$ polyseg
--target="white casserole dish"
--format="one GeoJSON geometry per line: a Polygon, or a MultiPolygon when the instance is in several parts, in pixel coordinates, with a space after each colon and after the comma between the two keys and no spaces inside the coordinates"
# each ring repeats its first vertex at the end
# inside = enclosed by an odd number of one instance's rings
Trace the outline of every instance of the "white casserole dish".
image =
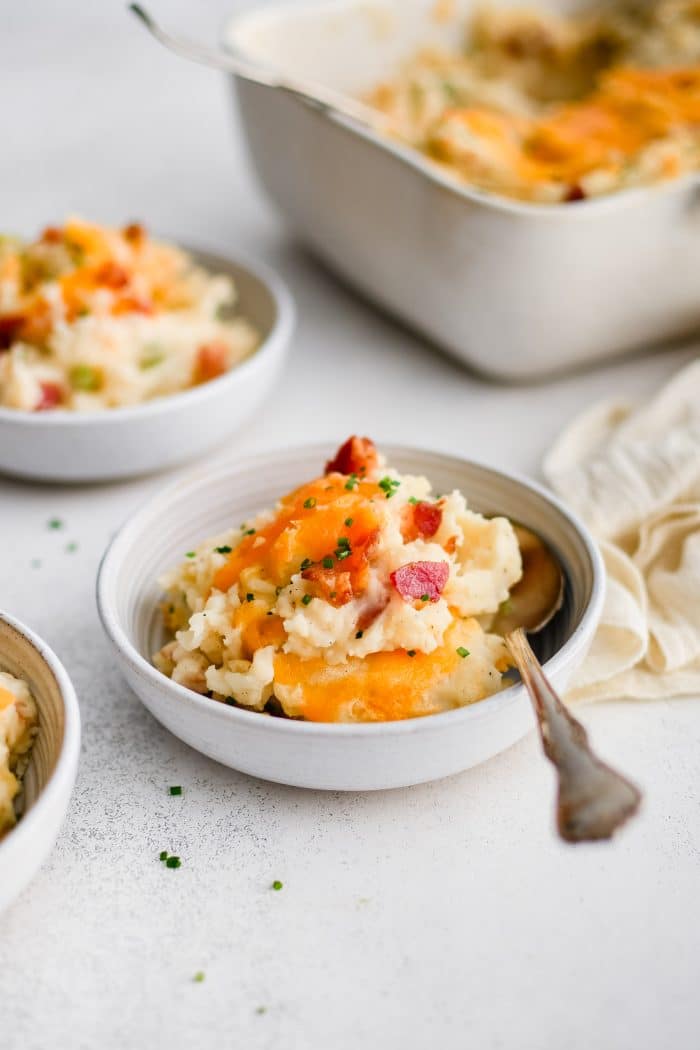
{"type": "MultiPolygon", "coordinates": [[[[334,449],[330,445],[281,451],[202,468],[180,479],[142,507],[121,529],[104,555],[97,582],[98,611],[116,662],[132,689],[158,721],[190,746],[232,768],[272,781],[305,788],[359,791],[406,786],[450,775],[485,761],[523,737],[534,725],[532,707],[520,683],[470,706],[427,717],[380,723],[342,724],[299,722],[226,706],[181,686],[153,667],[152,654],[165,642],[160,605],[163,595],[157,581],[193,545],[274,504],[282,493],[316,475],[334,449]]],[[[600,554],[584,527],[553,496],[535,484],[456,457],[384,444],[381,449],[400,471],[427,475],[439,492],[460,488],[473,508],[488,514],[502,513],[531,527],[556,551],[568,579],[563,608],[535,643],[552,683],[562,691],[586,655],[600,618],[604,592],[604,572],[600,554]]]]}
{"type": "Polygon", "coordinates": [[[188,248],[197,263],[214,272],[231,275],[237,288],[237,312],[253,323],[260,334],[260,344],[253,354],[219,378],[181,392],[130,406],[85,413],[58,410],[35,413],[0,407],[0,472],[33,480],[69,482],[107,481],[163,470],[197,457],[228,437],[252,417],[280,375],[295,323],[295,305],[283,281],[263,264],[238,261],[188,248]]]}
{"type": "MultiPolygon", "coordinates": [[[[479,193],[452,180],[419,154],[274,89],[240,81],[236,85],[241,114],[253,160],[263,186],[293,228],[320,258],[363,294],[478,371],[506,380],[524,380],[597,361],[700,329],[700,192],[698,176],[570,205],[534,205],[479,193]]],[[[224,28],[224,47],[248,60],[356,95],[373,85],[426,41],[456,46],[460,36],[460,19],[442,23],[435,19],[435,0],[334,0],[330,2],[268,7],[236,16],[224,28]]],[[[462,17],[474,6],[473,0],[458,0],[455,7],[462,17]]],[[[555,0],[540,6],[562,10],[576,5],[555,0]]],[[[518,0],[500,0],[515,7],[518,0]]]]}

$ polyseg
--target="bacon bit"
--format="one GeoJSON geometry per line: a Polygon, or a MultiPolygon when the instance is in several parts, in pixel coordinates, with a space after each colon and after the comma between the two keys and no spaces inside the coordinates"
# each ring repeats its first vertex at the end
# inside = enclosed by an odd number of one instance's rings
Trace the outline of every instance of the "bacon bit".
{"type": "Polygon", "coordinates": [[[123,237],[135,247],[139,246],[146,240],[146,231],[144,226],[140,223],[135,222],[125,226],[123,230],[123,237]]]}
{"type": "Polygon", "coordinates": [[[315,565],[301,572],[302,578],[313,584],[317,596],[337,607],[347,604],[354,596],[351,573],[347,571],[337,572],[333,569],[328,569],[315,565]]]}
{"type": "Polygon", "coordinates": [[[10,348],[16,340],[25,321],[25,315],[20,313],[11,313],[0,316],[0,350],[5,350],[10,348]]]}
{"type": "Polygon", "coordinates": [[[130,282],[130,276],[128,272],[124,267],[112,260],[108,260],[100,265],[95,274],[95,280],[97,284],[113,289],[119,289],[125,287],[130,282]]]}
{"type": "Polygon", "coordinates": [[[565,202],[577,202],[586,199],[586,195],[582,187],[578,184],[572,185],[564,198],[565,202]]]}
{"type": "Polygon", "coordinates": [[[360,615],[357,622],[357,629],[363,631],[372,625],[378,617],[382,613],[389,603],[391,597],[387,592],[382,598],[378,600],[364,611],[360,615]]]}
{"type": "Polygon", "coordinates": [[[401,529],[404,542],[411,542],[419,538],[428,539],[435,535],[440,527],[442,520],[442,508],[438,505],[425,502],[419,502],[415,504],[407,504],[402,513],[402,520],[401,529]]]}
{"type": "Polygon", "coordinates": [[[325,474],[338,473],[345,475],[355,474],[362,477],[377,468],[378,462],[378,456],[376,448],[371,439],[352,436],[338,449],[334,458],[327,462],[325,469],[325,474]]]}
{"type": "Polygon", "coordinates": [[[63,401],[63,392],[61,387],[56,383],[45,381],[40,383],[41,396],[39,402],[34,406],[34,411],[43,411],[50,410],[58,406],[63,401]]]}
{"type": "Polygon", "coordinates": [[[216,378],[227,372],[228,346],[222,341],[213,341],[202,345],[198,348],[195,366],[194,383],[202,383],[216,378]]]}
{"type": "Polygon", "coordinates": [[[446,562],[418,561],[409,563],[401,567],[391,574],[391,581],[398,593],[406,600],[418,600],[427,595],[430,602],[437,602],[449,578],[449,566],[446,562]]]}
{"type": "Polygon", "coordinates": [[[63,232],[59,227],[51,226],[47,226],[43,231],[40,238],[42,242],[55,244],[63,242],[63,232]]]}

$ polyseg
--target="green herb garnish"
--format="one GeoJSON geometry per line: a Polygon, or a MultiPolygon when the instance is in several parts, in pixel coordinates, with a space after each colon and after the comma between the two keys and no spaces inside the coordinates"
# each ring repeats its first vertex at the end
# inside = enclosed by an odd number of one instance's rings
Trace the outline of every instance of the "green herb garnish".
{"type": "Polygon", "coordinates": [[[244,535],[249,536],[255,534],[256,530],[255,528],[248,528],[250,529],[245,530],[244,535]]]}
{"type": "Polygon", "coordinates": [[[77,390],[85,392],[96,392],[102,387],[102,378],[101,374],[98,370],[87,364],[81,363],[73,366],[69,372],[69,380],[72,387],[77,390]]]}
{"type": "Polygon", "coordinates": [[[226,705],[231,706],[237,706],[237,701],[235,697],[229,696],[224,701],[226,705]]]}
{"type": "Polygon", "coordinates": [[[322,561],[322,566],[328,569],[332,569],[334,564],[333,558],[327,555],[322,561]]]}
{"type": "Polygon", "coordinates": [[[168,856],[165,862],[166,867],[173,869],[181,867],[181,859],[177,856],[168,856]]]}
{"type": "Polygon", "coordinates": [[[250,592],[246,594],[246,602],[251,603],[254,599],[254,594],[250,592]]]}
{"type": "Polygon", "coordinates": [[[181,786],[177,785],[178,786],[169,786],[169,794],[172,796],[178,796],[182,795],[183,791],[181,786]]]}
{"type": "Polygon", "coordinates": [[[426,593],[420,596],[420,600],[423,602],[428,602],[430,599],[430,595],[426,593]]]}
{"type": "Polygon", "coordinates": [[[309,605],[312,600],[312,595],[306,594],[301,599],[303,605],[305,606],[309,605]]]}
{"type": "Polygon", "coordinates": [[[456,649],[456,651],[461,658],[465,658],[470,655],[470,651],[464,647],[461,646],[456,649]]]}
{"type": "Polygon", "coordinates": [[[279,880],[274,880],[272,884],[272,889],[276,891],[280,891],[283,887],[283,883],[279,880]]]}
{"type": "Polygon", "coordinates": [[[78,549],[78,545],[76,541],[72,541],[67,544],[65,549],[67,553],[75,553],[78,549]]]}
{"type": "Polygon", "coordinates": [[[346,490],[351,491],[355,489],[359,483],[359,480],[356,473],[351,473],[347,481],[344,486],[346,490]]]}
{"type": "Polygon", "coordinates": [[[388,499],[393,496],[400,485],[400,481],[385,476],[385,477],[380,480],[378,484],[380,489],[385,492],[385,498],[388,499]]]}
{"type": "Polygon", "coordinates": [[[185,557],[191,559],[195,557],[197,552],[193,551],[188,551],[190,552],[186,552],[185,557]]]}
{"type": "Polygon", "coordinates": [[[411,649],[413,650],[407,650],[407,655],[412,658],[416,656],[416,650],[411,649]]]}
{"type": "Polygon", "coordinates": [[[165,354],[162,347],[158,344],[154,343],[145,345],[139,364],[140,370],[148,370],[162,363],[165,359],[165,354]]]}
{"type": "Polygon", "coordinates": [[[168,851],[164,850],[160,852],[159,856],[159,860],[162,862],[166,861],[168,857],[168,851]]]}
{"type": "Polygon", "coordinates": [[[53,518],[48,521],[48,528],[51,530],[59,530],[63,528],[64,524],[62,520],[57,518],[53,518]]]}
{"type": "Polygon", "coordinates": [[[312,564],[312,562],[309,558],[305,558],[302,562],[300,566],[300,571],[304,571],[309,568],[312,564]]]}
{"type": "Polygon", "coordinates": [[[335,554],[338,561],[341,561],[351,556],[352,552],[350,549],[344,549],[340,550],[336,550],[335,554]]]}
{"type": "Polygon", "coordinates": [[[304,501],[303,506],[306,509],[313,509],[316,505],[317,501],[315,497],[309,497],[304,501]]]}
{"type": "Polygon", "coordinates": [[[345,526],[350,527],[352,526],[353,522],[354,519],[351,517],[347,517],[344,522],[345,526]]]}
{"type": "Polygon", "coordinates": [[[231,553],[232,547],[228,545],[223,545],[215,548],[215,553],[226,554],[231,553]]]}
{"type": "Polygon", "coordinates": [[[195,973],[192,979],[194,983],[202,983],[205,979],[205,974],[203,971],[199,971],[195,973]]]}
{"type": "Polygon", "coordinates": [[[356,639],[360,639],[363,637],[364,631],[359,629],[356,633],[355,637],[356,639]]]}

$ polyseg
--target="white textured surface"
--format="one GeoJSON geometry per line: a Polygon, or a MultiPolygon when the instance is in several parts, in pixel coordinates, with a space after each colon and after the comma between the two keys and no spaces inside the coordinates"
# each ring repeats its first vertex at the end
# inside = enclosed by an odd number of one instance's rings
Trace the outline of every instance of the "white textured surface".
{"type": "MultiPolygon", "coordinates": [[[[304,1050],[421,1050],[435,1045],[450,1050],[626,1050],[695,1045],[700,1015],[696,986],[700,954],[698,893],[700,699],[644,705],[608,704],[582,712],[596,742],[647,789],[645,814],[613,845],[570,850],[556,842],[551,829],[552,779],[531,736],[505,755],[460,777],[421,788],[369,796],[318,795],[254,782],[207,761],[174,740],[145,713],[111,666],[94,608],[93,581],[102,548],[125,515],[163,482],[156,477],[137,483],[69,491],[0,481],[0,604],[41,633],[66,663],[81,697],[85,741],[77,790],[59,846],[34,884],[0,921],[0,1009],[4,1050],[139,1050],[153,1046],[304,1050]],[[165,870],[155,857],[162,848],[182,855],[181,870],[165,870]],[[183,798],[168,798],[168,784],[183,784],[183,798]],[[66,521],[62,532],[46,529],[53,515],[66,521]],[[279,894],[268,889],[275,877],[285,882],[279,894]]],[[[291,244],[258,194],[231,126],[228,100],[220,78],[162,54],[125,15],[119,2],[36,1],[7,8],[0,37],[3,161],[0,167],[0,226],[29,231],[72,210],[108,220],[143,216],[152,226],[224,249],[240,247],[280,268],[297,296],[302,321],[284,383],[249,436],[235,439],[234,452],[367,431],[381,438],[432,445],[533,472],[554,435],[575,411],[609,392],[648,393],[694,352],[682,349],[545,385],[506,390],[475,380],[350,297],[291,244]]],[[[232,0],[160,2],[155,9],[172,24],[211,36],[232,0]]]]}

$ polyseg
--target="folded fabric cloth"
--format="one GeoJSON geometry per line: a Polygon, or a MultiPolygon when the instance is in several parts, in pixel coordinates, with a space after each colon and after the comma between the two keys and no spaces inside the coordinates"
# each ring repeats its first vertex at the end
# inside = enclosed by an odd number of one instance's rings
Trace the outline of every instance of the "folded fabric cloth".
{"type": "Polygon", "coordinates": [[[589,656],[574,682],[566,699],[651,698],[700,693],[700,358],[677,374],[650,403],[642,406],[611,400],[587,410],[567,428],[544,461],[544,473],[554,490],[582,517],[600,543],[607,571],[607,591],[603,616],[589,656]]]}

